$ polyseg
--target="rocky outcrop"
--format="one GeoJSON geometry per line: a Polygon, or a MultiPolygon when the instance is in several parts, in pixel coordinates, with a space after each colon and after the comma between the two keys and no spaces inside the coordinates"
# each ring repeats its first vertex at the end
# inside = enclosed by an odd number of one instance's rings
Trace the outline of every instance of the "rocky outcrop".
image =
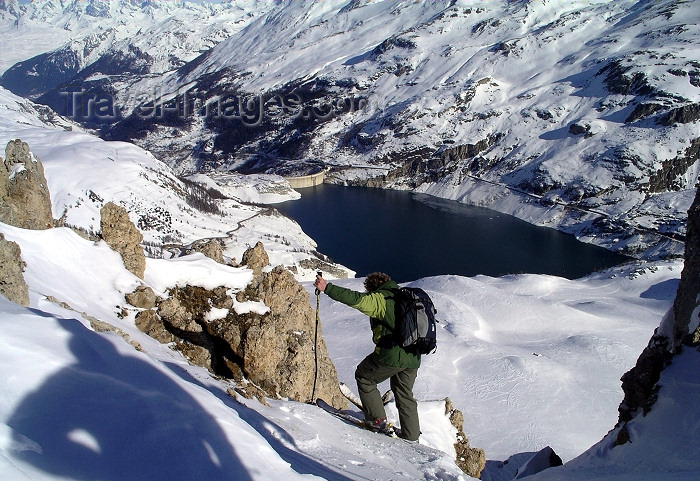
{"type": "Polygon", "coordinates": [[[573,123],[569,125],[569,132],[573,135],[583,135],[586,139],[592,136],[591,130],[591,126],[589,124],[573,123]]]}
{"type": "Polygon", "coordinates": [[[215,239],[203,239],[205,240],[196,241],[192,244],[191,249],[192,252],[199,252],[213,260],[221,264],[225,264],[224,260],[223,251],[220,243],[215,239]]]}
{"type": "Polygon", "coordinates": [[[263,245],[261,242],[257,242],[255,246],[246,250],[242,257],[242,264],[253,270],[255,279],[260,279],[262,273],[262,269],[270,264],[269,257],[265,250],[263,245]]]}
{"type": "Polygon", "coordinates": [[[446,415],[448,415],[451,423],[457,430],[457,441],[454,446],[456,454],[456,463],[458,467],[467,474],[475,478],[480,478],[486,462],[483,449],[474,448],[470,446],[469,441],[463,430],[464,417],[462,412],[454,408],[450,399],[446,397],[445,402],[446,415]]]}
{"type": "Polygon", "coordinates": [[[694,202],[688,212],[688,221],[684,267],[673,307],[674,320],[672,337],[675,346],[681,343],[688,345],[698,345],[700,334],[700,204],[700,188],[698,188],[694,202]]]}
{"type": "Polygon", "coordinates": [[[473,144],[468,144],[458,145],[441,151],[439,155],[443,165],[447,165],[453,162],[458,162],[467,159],[472,159],[492,146],[502,138],[502,135],[494,134],[480,140],[473,144]]]}
{"type": "Polygon", "coordinates": [[[21,258],[21,251],[19,245],[5,239],[4,235],[0,232],[0,294],[4,296],[11,301],[24,306],[29,306],[29,300],[28,287],[23,276],[23,269],[26,265],[21,258]]]}
{"type": "MultiPolygon", "coordinates": [[[[339,388],[336,370],[329,356],[307,293],[290,272],[281,266],[268,270],[269,260],[261,242],[244,252],[243,259],[256,275],[244,291],[237,292],[234,299],[226,288],[221,287],[210,290],[195,286],[172,288],[165,299],[157,299],[153,309],[145,308],[137,314],[135,322],[139,329],[163,343],[173,343],[193,363],[207,368],[217,375],[236,380],[239,394],[261,397],[259,393],[272,398],[283,397],[305,402],[312,400],[312,396],[321,397],[338,408],[347,408],[347,403],[339,388]]],[[[145,292],[138,290],[128,296],[132,305],[140,304],[145,292]]]]}
{"type": "Polygon", "coordinates": [[[700,158],[700,138],[696,138],[690,141],[690,146],[685,150],[683,154],[671,159],[661,162],[661,168],[657,171],[651,174],[649,178],[649,193],[659,193],[671,191],[676,191],[689,188],[685,179],[685,175],[700,158]]]}
{"type": "Polygon", "coordinates": [[[27,229],[44,229],[53,227],[53,220],[51,204],[48,186],[44,173],[43,166],[38,158],[32,154],[27,143],[17,139],[9,142],[6,147],[4,161],[0,162],[0,222],[27,229]]]}
{"type": "Polygon", "coordinates": [[[661,118],[660,123],[665,126],[669,126],[677,123],[684,124],[694,122],[700,119],[700,104],[696,103],[686,105],[672,109],[665,115],[661,118]]]}
{"type": "Polygon", "coordinates": [[[143,239],[142,234],[131,221],[125,208],[117,205],[112,202],[109,202],[102,207],[100,212],[101,216],[101,237],[112,249],[119,253],[122,258],[125,268],[143,280],[145,269],[145,254],[140,244],[143,239]]]}
{"type": "Polygon", "coordinates": [[[328,355],[321,331],[321,325],[316,323],[314,312],[311,308],[308,294],[289,271],[280,266],[263,275],[255,296],[270,308],[270,314],[261,318],[261,322],[247,330],[244,337],[248,340],[244,354],[244,361],[261,377],[256,382],[269,389],[280,389],[280,394],[300,400],[309,399],[313,390],[316,355],[318,366],[316,397],[322,397],[335,406],[345,406],[346,402],[339,389],[336,371],[328,355]],[[279,380],[268,386],[268,376],[273,376],[279,380]]]}
{"type": "Polygon", "coordinates": [[[664,109],[663,105],[659,103],[649,102],[644,102],[638,104],[634,109],[630,115],[625,119],[625,123],[631,123],[641,119],[647,118],[657,112],[664,109]]]}
{"type": "Polygon", "coordinates": [[[654,87],[650,84],[647,75],[642,72],[633,72],[633,65],[625,65],[623,61],[617,59],[610,62],[596,73],[596,76],[605,75],[603,82],[609,92],[621,95],[629,95],[652,96],[655,91],[654,87]]]}
{"type": "Polygon", "coordinates": [[[636,365],[622,377],[622,386],[624,393],[624,398],[619,408],[619,418],[618,425],[622,425],[617,436],[616,445],[627,443],[630,438],[626,428],[626,423],[638,415],[647,413],[652,409],[657,398],[658,384],[662,371],[685,346],[697,349],[700,344],[700,190],[698,189],[695,200],[688,212],[688,222],[685,251],[685,262],[673,307],[666,315],[637,361],[636,365]]]}

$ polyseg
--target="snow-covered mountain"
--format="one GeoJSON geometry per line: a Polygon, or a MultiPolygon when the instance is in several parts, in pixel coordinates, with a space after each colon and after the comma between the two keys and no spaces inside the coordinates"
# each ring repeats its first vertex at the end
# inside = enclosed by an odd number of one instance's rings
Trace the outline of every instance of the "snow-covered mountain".
{"type": "MultiPolygon", "coordinates": [[[[67,95],[85,91],[118,96],[121,105],[134,107],[153,95],[162,76],[184,65],[242,28],[247,23],[270,7],[269,2],[204,2],[160,0],[115,2],[99,0],[72,0],[60,2],[51,1],[22,4],[12,1],[0,6],[0,31],[11,54],[2,58],[8,65],[0,65],[0,70],[5,70],[2,83],[16,94],[39,101],[65,114],[70,100],[67,95]],[[27,41],[40,36],[39,42],[27,41]]],[[[71,116],[78,119],[79,113],[77,108],[71,116]]]]}
{"type": "Polygon", "coordinates": [[[154,0],[146,5],[128,2],[46,2],[43,8],[5,2],[3,12],[6,25],[3,36],[18,44],[25,35],[82,21],[99,11],[106,18],[103,29],[88,28],[60,48],[13,66],[3,77],[3,84],[103,129],[104,138],[134,141],[180,172],[216,170],[250,172],[305,172],[322,162],[334,168],[331,177],[340,182],[417,190],[510,213],[529,221],[573,233],[585,240],[643,258],[681,254],[686,213],[698,178],[700,43],[700,11],[693,1],[655,0],[609,2],[600,0],[489,2],[462,0],[447,2],[376,1],[179,3],[154,0]]]}
{"type": "MultiPolygon", "coordinates": [[[[179,353],[139,331],[133,322],[136,311],[125,306],[124,295],[142,282],[159,291],[180,284],[243,286],[248,270],[217,264],[201,255],[174,259],[148,259],[143,282],[127,271],[114,251],[67,228],[32,231],[0,224],[2,237],[19,245],[30,292],[29,309],[0,298],[0,380],[4,390],[0,410],[0,478],[10,480],[108,479],[269,480],[324,479],[338,481],[372,479],[455,481],[468,478],[455,466],[450,444],[456,433],[445,420],[444,396],[465,414],[465,432],[473,446],[485,449],[488,462],[482,480],[511,480],[536,451],[550,445],[567,465],[540,473],[538,479],[631,481],[694,480],[700,467],[694,449],[697,444],[697,352],[689,351],[664,372],[655,410],[632,426],[635,442],[613,449],[603,436],[615,424],[622,395],[619,379],[631,366],[673,302],[682,264],[680,260],[645,262],[619,267],[576,280],[537,275],[517,275],[500,278],[445,276],[413,281],[433,296],[440,315],[439,350],[425,359],[415,388],[424,428],[420,446],[412,446],[349,426],[312,405],[283,399],[269,400],[270,406],[226,395],[232,384],[188,363],[179,353]],[[103,322],[117,329],[98,333],[103,322]]],[[[296,224],[232,197],[258,202],[291,197],[280,177],[231,175],[207,181],[231,199],[213,199],[220,211],[213,215],[188,204],[187,184],[148,152],[129,143],[105,141],[0,88],[0,146],[13,137],[25,140],[44,165],[55,216],[87,231],[95,230],[99,204],[111,201],[128,206],[134,223],[151,214],[162,221],[140,225],[145,237],[153,243],[173,238],[184,244],[202,237],[224,237],[227,256],[236,256],[244,244],[262,240],[274,264],[292,265],[314,245],[296,224]]],[[[366,317],[323,296],[319,302],[322,331],[340,380],[352,385],[355,366],[372,347],[366,317]]],[[[312,270],[298,269],[298,275],[313,300],[312,270]]],[[[334,281],[361,290],[361,278],[334,281]]]]}
{"type": "MultiPolygon", "coordinates": [[[[249,21],[269,8],[270,2],[253,0],[244,2],[227,1],[217,2],[158,0],[131,0],[115,1],[93,0],[51,0],[21,3],[16,0],[0,0],[0,30],[5,48],[0,63],[0,73],[9,70],[7,81],[23,96],[36,96],[71,80],[86,68],[111,70],[102,72],[122,75],[126,77],[162,74],[181,66],[239,30],[249,21]]],[[[83,76],[78,80],[85,81],[87,77],[83,76]]]]}

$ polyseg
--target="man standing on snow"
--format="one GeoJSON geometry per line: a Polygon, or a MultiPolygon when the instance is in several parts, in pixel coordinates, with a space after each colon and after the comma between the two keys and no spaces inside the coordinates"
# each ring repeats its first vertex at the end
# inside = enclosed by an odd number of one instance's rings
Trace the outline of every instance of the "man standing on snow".
{"type": "Polygon", "coordinates": [[[376,272],[367,276],[364,282],[366,293],[362,293],[328,283],[321,276],[317,276],[314,285],[319,291],[324,292],[332,299],[352,307],[369,316],[375,350],[358,365],[355,373],[359,394],[363,407],[365,422],[371,429],[389,434],[393,428],[387,422],[384,406],[377,385],[390,378],[390,385],[395,397],[401,428],[400,437],[413,442],[417,442],[420,432],[417,404],[412,392],[421,360],[420,355],[409,353],[392,341],[395,323],[393,293],[389,289],[398,289],[398,285],[387,274],[376,272]]]}

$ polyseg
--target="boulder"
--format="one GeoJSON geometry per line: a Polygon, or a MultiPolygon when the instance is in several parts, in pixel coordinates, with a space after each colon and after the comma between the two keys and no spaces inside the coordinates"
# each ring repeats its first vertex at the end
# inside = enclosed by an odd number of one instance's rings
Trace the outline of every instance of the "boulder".
{"type": "Polygon", "coordinates": [[[576,135],[583,135],[588,138],[591,134],[590,133],[591,126],[586,124],[572,123],[569,127],[569,133],[576,135]]]}
{"type": "Polygon", "coordinates": [[[125,295],[126,301],[132,306],[143,309],[153,309],[156,305],[156,296],[152,288],[145,286],[139,286],[132,292],[125,295]]]}
{"type": "Polygon", "coordinates": [[[9,142],[5,150],[5,158],[0,164],[0,222],[22,228],[39,230],[53,227],[52,207],[47,183],[44,173],[43,166],[38,158],[31,153],[28,144],[17,139],[9,142]]]}
{"type": "Polygon", "coordinates": [[[135,317],[135,324],[139,330],[147,334],[162,343],[166,344],[175,341],[175,336],[164,327],[162,321],[155,310],[144,310],[137,313],[135,317]]]}
{"type": "Polygon", "coordinates": [[[279,381],[277,387],[283,396],[301,400],[309,400],[313,389],[315,366],[314,353],[318,356],[318,374],[315,394],[335,406],[345,407],[347,403],[340,390],[335,368],[329,357],[322,335],[320,324],[316,325],[315,311],[310,306],[309,295],[288,270],[278,266],[268,273],[264,274],[257,290],[257,297],[270,309],[270,313],[262,318],[259,326],[261,337],[255,340],[254,346],[248,346],[249,350],[245,359],[255,363],[261,373],[276,372],[276,376],[279,381]],[[317,346],[313,345],[317,336],[317,346]]]}
{"type": "Polygon", "coordinates": [[[101,237],[112,249],[119,253],[122,258],[125,268],[143,280],[145,269],[145,254],[140,244],[143,240],[143,236],[130,219],[125,208],[117,205],[112,202],[109,202],[102,207],[100,212],[101,216],[101,237]]]}
{"type": "Polygon", "coordinates": [[[24,306],[29,306],[29,298],[28,287],[23,276],[23,269],[26,265],[21,258],[21,251],[19,245],[14,242],[6,240],[3,234],[0,232],[0,293],[11,301],[24,306]]]}

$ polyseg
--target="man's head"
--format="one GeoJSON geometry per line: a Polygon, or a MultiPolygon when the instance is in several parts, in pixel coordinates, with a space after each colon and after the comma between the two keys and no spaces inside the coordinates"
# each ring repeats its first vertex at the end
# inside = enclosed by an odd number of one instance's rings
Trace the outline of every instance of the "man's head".
{"type": "Polygon", "coordinates": [[[364,286],[367,292],[372,292],[376,290],[389,280],[391,280],[390,276],[384,273],[378,272],[374,272],[367,276],[364,282],[364,286]]]}

